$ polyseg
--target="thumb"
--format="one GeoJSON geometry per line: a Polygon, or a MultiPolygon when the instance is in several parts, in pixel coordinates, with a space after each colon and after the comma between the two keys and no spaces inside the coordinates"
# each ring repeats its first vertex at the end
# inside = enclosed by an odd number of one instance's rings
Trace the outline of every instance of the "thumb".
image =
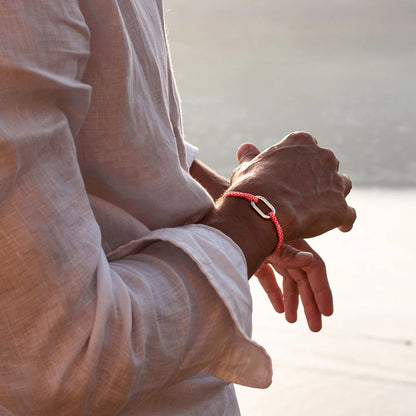
{"type": "Polygon", "coordinates": [[[309,265],[313,261],[314,257],[312,253],[303,251],[297,249],[292,246],[285,244],[283,244],[277,254],[283,262],[290,262],[290,268],[303,268],[309,265]]]}
{"type": "Polygon", "coordinates": [[[238,148],[237,153],[237,157],[238,161],[240,164],[251,160],[257,156],[260,152],[260,151],[254,144],[250,143],[244,143],[238,148]]]}

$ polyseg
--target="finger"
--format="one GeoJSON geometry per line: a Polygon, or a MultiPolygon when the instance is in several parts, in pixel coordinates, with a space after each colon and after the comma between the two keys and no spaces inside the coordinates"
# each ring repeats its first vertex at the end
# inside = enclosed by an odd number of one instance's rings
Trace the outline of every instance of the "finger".
{"type": "Polygon", "coordinates": [[[344,222],[341,226],[338,227],[340,231],[344,232],[348,232],[352,229],[357,216],[356,213],[355,209],[351,207],[348,207],[344,222]]]}
{"type": "Polygon", "coordinates": [[[339,168],[339,161],[333,152],[329,149],[325,148],[321,148],[320,151],[322,159],[326,162],[326,164],[337,172],[338,172],[339,168]]]}
{"type": "Polygon", "coordinates": [[[239,163],[247,162],[251,160],[257,156],[260,152],[260,151],[254,144],[250,143],[244,143],[238,148],[237,153],[237,158],[239,163]]]}
{"type": "Polygon", "coordinates": [[[267,261],[272,264],[275,269],[281,274],[279,270],[285,271],[287,267],[295,268],[298,267],[302,268],[307,266],[312,262],[314,257],[312,253],[300,250],[291,245],[287,244],[282,244],[282,245],[277,253],[273,253],[272,255],[268,257],[267,261]]]}
{"type": "Polygon", "coordinates": [[[350,192],[352,188],[352,182],[349,176],[345,174],[340,174],[341,177],[344,183],[344,196],[346,197],[350,192]]]}
{"type": "Polygon", "coordinates": [[[306,276],[306,273],[298,269],[289,269],[288,272],[291,278],[296,282],[299,293],[308,325],[311,331],[318,332],[322,327],[322,321],[321,314],[316,302],[313,292],[306,276]]]}
{"type": "Polygon", "coordinates": [[[313,256],[313,261],[307,266],[304,269],[308,281],[313,293],[317,305],[321,314],[328,316],[332,315],[333,311],[333,299],[327,275],[325,263],[316,251],[314,251],[310,245],[304,240],[297,240],[290,243],[298,248],[304,250],[308,250],[313,256]]]}
{"type": "Polygon", "coordinates": [[[321,263],[316,263],[312,266],[306,268],[305,271],[308,281],[320,313],[326,316],[329,316],[333,314],[333,301],[332,292],[328,280],[325,266],[323,262],[321,263]]]}
{"type": "Polygon", "coordinates": [[[283,297],[284,301],[285,317],[288,322],[293,323],[297,321],[297,312],[299,301],[299,296],[298,287],[295,281],[287,275],[283,277],[283,297]]]}
{"type": "Polygon", "coordinates": [[[268,264],[263,264],[257,271],[255,275],[266,293],[270,301],[276,312],[280,313],[284,313],[284,308],[283,295],[281,290],[276,280],[276,278],[272,268],[268,264]]]}

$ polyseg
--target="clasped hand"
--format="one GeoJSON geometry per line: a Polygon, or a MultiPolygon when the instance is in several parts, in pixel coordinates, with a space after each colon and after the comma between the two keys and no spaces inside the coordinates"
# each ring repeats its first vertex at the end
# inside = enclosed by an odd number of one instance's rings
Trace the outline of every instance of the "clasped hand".
{"type": "Polygon", "coordinates": [[[332,293],[328,282],[325,265],[322,259],[302,238],[316,236],[336,227],[345,232],[351,229],[356,217],[355,210],[346,204],[345,199],[351,188],[351,182],[348,176],[338,173],[339,162],[329,150],[319,148],[315,139],[307,133],[292,133],[281,142],[262,153],[253,145],[247,144],[241,146],[237,154],[240,165],[234,172],[231,181],[231,188],[242,190],[247,186],[260,194],[264,193],[282,209],[280,212],[286,236],[285,243],[278,252],[269,256],[259,268],[255,274],[269,298],[275,310],[280,313],[284,312],[288,322],[296,322],[300,295],[309,328],[315,332],[322,328],[322,315],[328,316],[333,313],[332,293]],[[265,176],[279,178],[280,185],[277,196],[273,194],[273,186],[268,186],[265,176]],[[283,292],[276,281],[274,270],[283,277],[283,292]],[[283,157],[276,157],[279,151],[283,157]]]}
{"type": "Polygon", "coordinates": [[[319,331],[322,327],[322,315],[328,316],[333,313],[333,306],[332,295],[327,276],[325,264],[321,257],[308,245],[305,240],[299,239],[283,245],[278,252],[270,255],[260,267],[255,274],[262,286],[275,310],[279,313],[285,313],[286,320],[292,323],[297,320],[297,312],[299,300],[299,295],[302,302],[305,315],[310,329],[315,332],[319,331]],[[281,274],[283,293],[277,282],[274,271],[281,274]]]}

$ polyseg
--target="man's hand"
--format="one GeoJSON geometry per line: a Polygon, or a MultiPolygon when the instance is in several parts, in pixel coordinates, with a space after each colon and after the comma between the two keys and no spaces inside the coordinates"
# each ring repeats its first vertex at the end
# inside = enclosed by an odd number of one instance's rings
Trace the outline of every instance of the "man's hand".
{"type": "MultiPolygon", "coordinates": [[[[285,312],[286,320],[291,323],[296,322],[299,299],[299,294],[303,305],[305,315],[310,329],[315,332],[319,331],[322,327],[322,315],[328,316],[333,313],[333,306],[332,295],[327,277],[325,263],[319,255],[302,238],[283,245],[278,252],[270,255],[259,268],[255,274],[269,298],[275,310],[280,313],[285,312]],[[283,277],[283,294],[276,280],[274,270],[283,277]]],[[[247,144],[240,147],[237,153],[237,157],[240,163],[245,163],[255,158],[260,152],[253,144],[247,144]]]]}
{"type": "Polygon", "coordinates": [[[296,240],[282,246],[278,252],[269,256],[255,274],[269,298],[276,311],[280,313],[285,312],[286,320],[292,323],[297,320],[298,300],[300,296],[309,327],[312,331],[317,332],[322,328],[322,315],[328,316],[333,313],[333,307],[332,296],[327,277],[325,265],[320,256],[303,240],[296,240]],[[274,270],[283,277],[283,294],[276,280],[274,270]]]}
{"type": "Polygon", "coordinates": [[[289,135],[279,143],[254,156],[259,150],[250,144],[242,145],[238,152],[239,165],[232,175],[230,189],[265,196],[277,209],[277,216],[285,233],[285,240],[290,241],[295,239],[313,237],[337,227],[342,231],[348,231],[352,228],[356,215],[354,209],[348,206],[345,199],[351,189],[351,181],[348,176],[338,173],[339,163],[336,157],[330,150],[321,148],[317,145],[317,141],[309,134],[304,132],[297,132],[289,135]]]}
{"type": "MultiPolygon", "coordinates": [[[[348,176],[338,173],[339,162],[330,150],[320,148],[315,140],[310,134],[302,132],[291,134],[279,143],[260,153],[253,145],[242,145],[238,152],[240,164],[233,173],[228,191],[238,191],[266,197],[277,209],[276,216],[282,227],[285,235],[285,242],[316,236],[336,227],[343,231],[351,230],[356,217],[354,209],[348,206],[345,199],[351,188],[351,182],[348,176]]],[[[277,244],[276,232],[272,223],[263,219],[256,214],[247,202],[236,198],[221,198],[216,202],[216,206],[200,222],[221,230],[238,244],[246,257],[249,277],[255,272],[277,244]]]]}
{"type": "MultiPolygon", "coordinates": [[[[225,210],[224,199],[217,204],[219,210],[215,210],[202,221],[223,231],[236,241],[246,254],[249,277],[258,268],[256,274],[276,311],[284,312],[288,321],[294,323],[297,319],[298,300],[300,296],[309,327],[313,331],[319,331],[322,326],[322,315],[329,316],[333,311],[332,297],[323,260],[303,239],[291,239],[297,237],[307,237],[317,235],[337,226],[342,231],[350,230],[355,219],[355,211],[346,204],[345,199],[351,188],[351,181],[347,176],[338,173],[338,161],[330,150],[319,148],[315,139],[307,133],[292,133],[279,143],[262,153],[251,143],[240,146],[237,155],[240,165],[233,173],[229,190],[234,190],[266,196],[277,208],[277,216],[284,229],[286,242],[277,253],[270,255],[259,268],[260,263],[251,262],[246,252],[261,252],[264,240],[273,241],[272,234],[276,239],[274,227],[254,215],[250,207],[244,211],[240,201],[228,201],[225,210]],[[277,283],[273,269],[283,276],[283,294],[277,283]],[[273,188],[277,188],[279,192],[272,193],[273,188]],[[249,219],[250,223],[244,224],[244,219],[249,219]]],[[[206,169],[202,169],[204,175],[192,175],[202,182],[212,182],[213,176],[206,169]],[[201,181],[198,176],[205,178],[201,181]]],[[[214,183],[219,184],[214,200],[225,190],[226,182],[222,177],[220,182],[216,176],[214,183]]],[[[197,166],[196,172],[202,170],[197,166]]]]}

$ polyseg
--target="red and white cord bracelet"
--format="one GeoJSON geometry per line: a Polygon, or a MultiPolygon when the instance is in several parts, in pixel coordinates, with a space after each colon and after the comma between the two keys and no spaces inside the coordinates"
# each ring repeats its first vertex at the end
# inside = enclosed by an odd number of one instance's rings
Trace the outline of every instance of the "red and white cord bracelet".
{"type": "Polygon", "coordinates": [[[276,217],[276,212],[275,208],[265,197],[258,195],[256,196],[252,194],[235,191],[224,193],[223,197],[239,197],[244,198],[250,202],[253,208],[262,218],[271,220],[275,226],[277,232],[278,238],[278,242],[276,247],[272,253],[276,253],[280,248],[283,242],[284,238],[283,230],[278,221],[276,217]],[[270,210],[267,215],[259,208],[257,204],[260,199],[270,210]]]}

